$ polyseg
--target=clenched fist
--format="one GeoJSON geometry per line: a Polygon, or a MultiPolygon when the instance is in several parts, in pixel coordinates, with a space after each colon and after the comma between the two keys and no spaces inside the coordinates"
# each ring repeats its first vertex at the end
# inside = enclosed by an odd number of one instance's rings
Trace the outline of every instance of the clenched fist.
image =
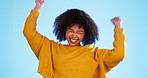
{"type": "Polygon", "coordinates": [[[36,5],[34,9],[35,10],[39,11],[43,6],[44,5],[44,1],[42,0],[36,0],[35,3],[36,5]]]}
{"type": "Polygon", "coordinates": [[[115,28],[121,28],[122,21],[120,17],[114,17],[116,18],[112,18],[111,21],[115,26],[115,28]]]}

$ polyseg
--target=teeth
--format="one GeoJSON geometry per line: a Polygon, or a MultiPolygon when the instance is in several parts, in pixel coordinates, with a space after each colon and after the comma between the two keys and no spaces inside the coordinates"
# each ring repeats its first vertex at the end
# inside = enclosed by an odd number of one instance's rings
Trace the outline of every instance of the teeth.
{"type": "Polygon", "coordinates": [[[76,42],[78,40],[71,39],[72,42],[76,42]]]}

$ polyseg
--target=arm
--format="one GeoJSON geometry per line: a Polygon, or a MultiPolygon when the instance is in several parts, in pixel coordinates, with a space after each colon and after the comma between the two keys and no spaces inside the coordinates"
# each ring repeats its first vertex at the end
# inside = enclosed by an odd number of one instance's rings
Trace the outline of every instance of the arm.
{"type": "Polygon", "coordinates": [[[23,32],[25,36],[25,33],[27,36],[27,33],[29,34],[37,32],[36,31],[36,22],[38,17],[40,13],[39,12],[43,5],[44,5],[44,1],[40,0],[37,0],[35,1],[36,5],[32,11],[31,12],[27,19],[26,19],[24,28],[23,32]],[[28,32],[28,31],[29,31],[30,32],[28,32]]]}
{"type": "Polygon", "coordinates": [[[113,43],[114,47],[112,50],[107,50],[105,49],[101,50],[103,54],[103,61],[107,70],[108,71],[113,67],[117,65],[119,62],[123,60],[125,53],[124,54],[125,49],[124,51],[125,47],[124,48],[125,45],[124,44],[125,38],[123,33],[123,29],[121,27],[121,19],[118,17],[112,19],[111,20],[115,27],[114,31],[115,35],[114,33],[114,39],[115,39],[113,43]]]}
{"type": "Polygon", "coordinates": [[[36,0],[36,5],[34,9],[35,10],[32,10],[30,14],[27,18],[25,22],[24,29],[23,28],[23,33],[25,36],[30,46],[37,57],[38,57],[40,48],[41,48],[43,43],[47,40],[46,37],[43,36],[36,31],[36,22],[39,15],[39,11],[42,6],[43,6],[43,2],[40,0],[36,0]]]}

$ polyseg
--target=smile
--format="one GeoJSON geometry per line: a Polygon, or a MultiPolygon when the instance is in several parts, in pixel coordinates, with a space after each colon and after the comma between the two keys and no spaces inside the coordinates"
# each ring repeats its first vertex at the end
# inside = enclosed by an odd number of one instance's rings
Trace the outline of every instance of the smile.
{"type": "Polygon", "coordinates": [[[77,39],[70,39],[70,42],[74,44],[75,43],[77,42],[77,39]]]}

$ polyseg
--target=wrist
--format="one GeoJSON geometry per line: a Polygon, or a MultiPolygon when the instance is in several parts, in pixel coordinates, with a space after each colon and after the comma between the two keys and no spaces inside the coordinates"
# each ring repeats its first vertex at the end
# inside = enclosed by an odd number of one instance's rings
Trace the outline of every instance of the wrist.
{"type": "Polygon", "coordinates": [[[115,26],[115,28],[121,28],[121,26],[115,26]]]}
{"type": "Polygon", "coordinates": [[[115,28],[121,28],[121,24],[115,24],[115,28]]]}
{"type": "Polygon", "coordinates": [[[35,5],[34,10],[35,10],[39,12],[40,10],[40,8],[36,6],[35,5]]]}

